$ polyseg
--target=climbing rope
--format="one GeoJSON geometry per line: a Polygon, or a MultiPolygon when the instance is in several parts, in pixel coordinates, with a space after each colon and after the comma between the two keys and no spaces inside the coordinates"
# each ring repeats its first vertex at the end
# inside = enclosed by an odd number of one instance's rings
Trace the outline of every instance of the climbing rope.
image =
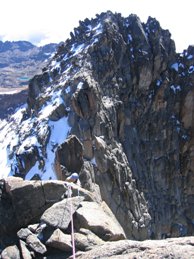
{"type": "Polygon", "coordinates": [[[76,259],[75,254],[75,242],[74,233],[74,229],[73,214],[73,210],[72,203],[71,199],[72,195],[71,184],[68,184],[68,198],[70,198],[69,201],[70,199],[70,208],[71,224],[71,235],[72,247],[72,251],[73,259],[76,259]]]}

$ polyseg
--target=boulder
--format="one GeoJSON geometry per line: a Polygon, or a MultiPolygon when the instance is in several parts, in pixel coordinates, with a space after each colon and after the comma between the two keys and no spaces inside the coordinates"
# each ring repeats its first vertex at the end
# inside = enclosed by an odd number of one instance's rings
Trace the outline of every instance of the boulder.
{"type": "Polygon", "coordinates": [[[72,235],[65,234],[59,229],[55,229],[49,238],[46,242],[46,245],[50,247],[51,247],[64,251],[68,252],[72,251],[71,236],[72,235]]]}
{"type": "MultiPolygon", "coordinates": [[[[23,177],[21,178],[25,178],[25,176],[36,163],[39,157],[39,152],[37,146],[33,144],[28,141],[25,142],[25,139],[24,142],[23,140],[24,144],[19,148],[15,156],[16,164],[15,163],[14,173],[17,177],[17,175],[23,177]]],[[[28,138],[27,136],[26,140],[28,138]]]]}
{"type": "Polygon", "coordinates": [[[14,211],[14,215],[11,216],[15,217],[14,224],[15,225],[22,227],[27,225],[30,221],[38,216],[46,209],[45,198],[43,190],[41,183],[41,181],[24,181],[20,178],[10,177],[6,179],[6,192],[10,195],[14,211]]]}
{"type": "Polygon", "coordinates": [[[20,247],[22,258],[27,259],[32,259],[32,256],[29,250],[27,249],[26,244],[24,241],[21,240],[19,241],[20,247]]]}
{"type": "Polygon", "coordinates": [[[21,228],[17,233],[18,238],[24,240],[26,240],[27,237],[33,233],[27,228],[21,228]]]}
{"type": "Polygon", "coordinates": [[[101,239],[91,231],[90,230],[81,228],[78,233],[77,231],[74,235],[75,239],[75,243],[76,249],[83,251],[91,250],[95,246],[104,244],[104,241],[101,239]]]}
{"type": "Polygon", "coordinates": [[[11,245],[13,246],[9,246],[4,249],[1,254],[1,258],[4,259],[21,259],[19,250],[17,246],[15,245],[11,245]]]}
{"type": "Polygon", "coordinates": [[[28,229],[33,233],[35,233],[37,228],[38,228],[39,224],[40,223],[38,223],[34,224],[28,225],[28,229]]]}
{"type": "Polygon", "coordinates": [[[125,234],[122,228],[108,207],[105,203],[106,202],[102,202],[102,204],[98,204],[94,202],[87,202],[85,201],[80,204],[82,206],[76,210],[76,221],[75,226],[88,229],[95,233],[98,236],[102,239],[106,241],[111,241],[115,240],[126,239],[125,234]]]}
{"type": "Polygon", "coordinates": [[[56,203],[44,212],[41,217],[41,221],[55,228],[59,228],[60,229],[65,230],[68,228],[70,221],[71,223],[71,218],[72,216],[80,205],[84,198],[82,197],[75,197],[71,198],[68,198],[56,203]]]}
{"type": "Polygon", "coordinates": [[[40,216],[45,210],[55,202],[60,200],[62,196],[66,190],[64,186],[63,182],[57,181],[44,181],[46,182],[38,181],[25,181],[20,178],[14,177],[8,177],[6,180],[6,192],[10,195],[14,211],[16,218],[15,224],[19,226],[25,226],[33,220],[40,216]]]}
{"type": "Polygon", "coordinates": [[[72,197],[79,196],[83,197],[85,201],[90,201],[101,202],[102,200],[99,189],[98,185],[94,184],[92,184],[92,189],[93,190],[89,191],[88,190],[83,188],[76,184],[71,183],[71,185],[72,197]]]}
{"type": "Polygon", "coordinates": [[[83,164],[83,146],[79,139],[74,135],[71,135],[68,139],[57,148],[56,154],[56,158],[60,165],[64,166],[68,171],[72,173],[75,172],[79,173],[83,164]]]}
{"type": "Polygon", "coordinates": [[[28,236],[27,236],[26,240],[26,244],[35,252],[39,254],[45,254],[47,250],[46,246],[44,245],[36,235],[32,234],[28,236]]]}
{"type": "Polygon", "coordinates": [[[51,180],[46,180],[41,182],[45,197],[45,202],[48,203],[53,203],[57,201],[61,200],[61,199],[64,194],[66,190],[65,186],[63,181],[54,180],[50,181],[51,180]]]}

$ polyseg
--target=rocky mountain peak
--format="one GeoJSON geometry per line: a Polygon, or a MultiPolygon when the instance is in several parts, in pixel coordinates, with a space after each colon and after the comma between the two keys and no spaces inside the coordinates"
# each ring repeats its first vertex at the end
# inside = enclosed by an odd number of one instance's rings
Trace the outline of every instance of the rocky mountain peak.
{"type": "Polygon", "coordinates": [[[6,41],[4,42],[0,41],[0,52],[12,51],[18,49],[20,51],[27,51],[34,48],[36,47],[31,43],[27,41],[6,41]]]}
{"type": "Polygon", "coordinates": [[[125,231],[126,237],[136,239],[157,238],[193,235],[193,221],[194,213],[191,208],[194,202],[193,197],[193,110],[194,82],[193,74],[194,68],[193,47],[189,47],[183,54],[176,54],[175,45],[168,30],[163,30],[157,20],[149,17],[147,23],[141,23],[140,19],[135,15],[124,18],[119,14],[107,12],[98,15],[92,20],[87,19],[79,24],[71,34],[71,38],[59,46],[58,51],[40,75],[36,75],[29,83],[27,104],[11,117],[9,122],[1,122],[1,128],[2,178],[10,175],[19,176],[25,179],[57,179],[64,180],[74,171],[79,174],[82,187],[98,195],[107,203],[125,231]]]}

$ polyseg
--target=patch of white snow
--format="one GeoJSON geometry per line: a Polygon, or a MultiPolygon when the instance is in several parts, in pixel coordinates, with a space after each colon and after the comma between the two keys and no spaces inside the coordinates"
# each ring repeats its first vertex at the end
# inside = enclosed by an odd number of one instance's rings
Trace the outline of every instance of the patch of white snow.
{"type": "Polygon", "coordinates": [[[178,67],[179,67],[178,63],[175,63],[171,65],[171,68],[178,72],[178,67]]]}
{"type": "Polygon", "coordinates": [[[34,146],[38,145],[38,142],[36,137],[34,136],[30,136],[26,138],[22,143],[17,152],[17,154],[21,154],[25,152],[26,149],[29,150],[34,146]]]}
{"type": "Polygon", "coordinates": [[[190,74],[193,73],[194,69],[194,66],[190,66],[188,71],[190,74]]]}
{"type": "Polygon", "coordinates": [[[102,98],[102,101],[105,107],[108,108],[112,108],[110,107],[114,106],[113,100],[109,97],[105,96],[102,98]]]}
{"type": "Polygon", "coordinates": [[[80,89],[78,90],[82,89],[83,85],[83,82],[79,82],[77,86],[77,89],[80,89]]]}
{"type": "Polygon", "coordinates": [[[128,43],[131,42],[132,42],[132,38],[131,34],[128,34],[128,43]]]}
{"type": "Polygon", "coordinates": [[[193,55],[188,55],[190,56],[187,56],[188,61],[189,60],[193,58],[193,55]]]}
{"type": "Polygon", "coordinates": [[[64,142],[71,128],[68,124],[67,119],[65,116],[64,118],[62,118],[56,122],[49,122],[49,125],[51,129],[51,134],[47,148],[46,153],[47,151],[47,159],[45,160],[45,164],[44,171],[41,175],[42,180],[45,180],[50,178],[55,179],[56,179],[56,175],[55,171],[54,166],[55,155],[56,147],[64,142]]]}
{"type": "Polygon", "coordinates": [[[181,86],[179,85],[175,86],[177,85],[172,85],[171,84],[170,89],[172,89],[174,93],[178,93],[177,92],[181,91],[181,86]]]}

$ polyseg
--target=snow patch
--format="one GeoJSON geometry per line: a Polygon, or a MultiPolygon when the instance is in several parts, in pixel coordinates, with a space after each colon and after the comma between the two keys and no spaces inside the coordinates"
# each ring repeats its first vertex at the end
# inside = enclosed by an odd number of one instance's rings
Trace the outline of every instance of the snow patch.
{"type": "Polygon", "coordinates": [[[70,93],[71,89],[69,85],[65,90],[65,91],[67,94],[70,93]]]}
{"type": "Polygon", "coordinates": [[[161,85],[162,81],[161,80],[157,80],[156,85],[159,87],[161,85]]]}
{"type": "Polygon", "coordinates": [[[46,106],[43,108],[42,109],[40,113],[39,119],[41,120],[45,119],[51,114],[54,109],[52,102],[51,104],[50,102],[50,104],[46,106]]]}
{"type": "Polygon", "coordinates": [[[190,66],[188,71],[190,75],[192,72],[193,74],[194,68],[194,66],[190,66]]]}
{"type": "Polygon", "coordinates": [[[132,38],[131,34],[128,34],[128,43],[132,42],[132,38]]]}
{"type": "Polygon", "coordinates": [[[83,82],[79,82],[77,86],[77,90],[78,88],[79,90],[83,88],[83,82]]]}
{"type": "Polygon", "coordinates": [[[189,139],[189,136],[186,134],[184,134],[181,136],[184,141],[185,139],[185,141],[189,139]]]}
{"type": "Polygon", "coordinates": [[[56,175],[55,171],[54,166],[55,155],[56,147],[64,142],[67,137],[68,134],[71,129],[72,128],[68,125],[67,118],[65,117],[63,118],[62,118],[56,122],[49,122],[49,126],[51,129],[51,134],[49,142],[47,146],[47,157],[45,161],[45,166],[42,174],[41,175],[41,179],[43,180],[50,179],[48,178],[56,179],[56,175]]]}
{"type": "Polygon", "coordinates": [[[181,91],[181,86],[179,85],[175,86],[177,85],[172,85],[171,84],[170,89],[172,89],[174,93],[178,93],[177,92],[181,91]]]}
{"type": "Polygon", "coordinates": [[[21,154],[25,152],[26,150],[30,151],[28,150],[32,149],[33,146],[37,146],[38,144],[37,138],[35,136],[32,136],[28,137],[23,141],[21,146],[19,148],[17,152],[17,154],[21,154]]]}
{"type": "Polygon", "coordinates": [[[9,123],[5,125],[4,122],[0,124],[1,131],[0,140],[0,167],[1,169],[0,174],[0,178],[5,178],[9,175],[11,168],[11,166],[9,158],[10,150],[13,149],[14,144],[13,141],[17,142],[17,138],[15,138],[15,135],[13,130],[12,132],[12,128],[10,123],[9,123]]]}
{"type": "Polygon", "coordinates": [[[177,63],[175,63],[171,65],[171,68],[178,72],[178,70],[179,64],[177,63]]]}
{"type": "Polygon", "coordinates": [[[45,119],[51,115],[52,113],[56,108],[57,107],[62,103],[63,103],[63,101],[61,97],[60,98],[61,93],[61,89],[60,91],[53,92],[51,93],[52,95],[52,99],[44,105],[40,112],[39,113],[39,120],[45,119]]]}
{"type": "Polygon", "coordinates": [[[37,174],[38,174],[39,170],[40,172],[39,168],[39,164],[38,161],[37,161],[34,167],[32,167],[26,175],[25,178],[25,180],[29,180],[32,179],[33,176],[37,174]]]}
{"type": "Polygon", "coordinates": [[[71,52],[75,53],[71,56],[74,56],[78,54],[82,51],[83,51],[85,45],[83,44],[81,44],[77,46],[76,47],[74,43],[71,49],[71,52]]]}
{"type": "Polygon", "coordinates": [[[93,165],[97,165],[95,157],[93,157],[91,161],[91,162],[93,165]]]}
{"type": "Polygon", "coordinates": [[[87,27],[90,32],[92,30],[92,26],[90,25],[87,26],[87,27]]]}
{"type": "Polygon", "coordinates": [[[52,69],[50,70],[53,71],[55,69],[60,69],[60,62],[58,62],[54,60],[51,62],[52,69]]]}
{"type": "Polygon", "coordinates": [[[104,96],[102,99],[102,101],[103,103],[106,108],[112,108],[110,107],[114,106],[114,102],[113,102],[112,98],[108,97],[109,96],[104,96]]]}
{"type": "Polygon", "coordinates": [[[102,26],[100,22],[98,25],[97,23],[97,27],[96,25],[92,30],[93,31],[95,31],[95,36],[96,36],[101,33],[102,33],[102,26]]]}
{"type": "Polygon", "coordinates": [[[193,55],[188,55],[190,56],[187,56],[188,61],[189,60],[193,58],[193,55]]]}
{"type": "Polygon", "coordinates": [[[184,68],[184,65],[181,63],[179,63],[179,66],[180,68],[184,68]]]}
{"type": "Polygon", "coordinates": [[[98,39],[96,38],[91,42],[90,46],[91,46],[97,42],[98,42],[98,39]]]}
{"type": "Polygon", "coordinates": [[[10,91],[6,91],[0,92],[0,95],[10,95],[18,93],[18,90],[8,90],[10,91]]]}

